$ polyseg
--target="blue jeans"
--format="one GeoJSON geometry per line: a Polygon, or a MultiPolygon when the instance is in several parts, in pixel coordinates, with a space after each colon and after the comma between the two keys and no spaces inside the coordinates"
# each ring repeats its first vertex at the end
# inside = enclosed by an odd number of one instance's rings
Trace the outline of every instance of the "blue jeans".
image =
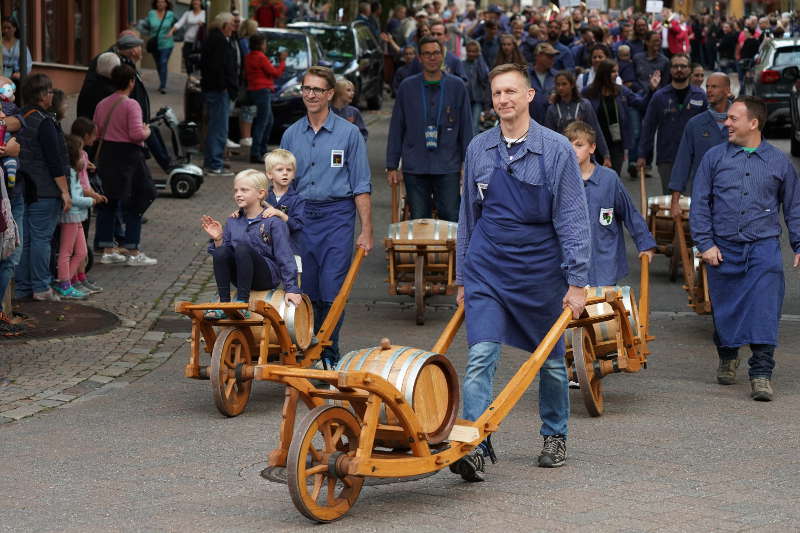
{"type": "MultiPolygon", "coordinates": [[[[494,342],[478,342],[470,347],[469,357],[462,388],[464,420],[476,421],[490,405],[493,395],[492,385],[501,351],[501,344],[494,342]]],[[[540,372],[539,403],[539,412],[542,423],[540,435],[567,435],[567,425],[570,409],[568,384],[566,368],[563,357],[549,357],[542,366],[540,372]]]]}
{"type": "Polygon", "coordinates": [[[133,210],[129,209],[118,199],[109,199],[108,203],[97,204],[96,230],[97,244],[100,248],[110,248],[114,247],[115,230],[118,225],[118,211],[121,210],[125,233],[123,238],[118,244],[125,249],[134,250],[139,249],[142,221],[142,216],[133,210]]]}
{"type": "Polygon", "coordinates": [[[24,196],[22,191],[17,192],[12,190],[9,200],[11,204],[11,213],[14,220],[17,224],[20,238],[20,244],[10,256],[0,262],[0,302],[2,302],[7,288],[14,275],[14,270],[19,263],[22,255],[24,240],[24,221],[25,207],[24,196]]]}
{"type": "Polygon", "coordinates": [[[15,272],[16,292],[16,299],[26,298],[33,293],[47,292],[52,280],[50,267],[51,257],[51,242],[62,208],[62,202],[60,198],[43,198],[26,206],[24,220],[24,232],[25,236],[21,258],[15,272]]]}
{"type": "Polygon", "coordinates": [[[406,188],[407,200],[410,206],[412,219],[425,218],[430,218],[432,215],[431,194],[435,201],[439,219],[456,222],[458,221],[460,201],[460,173],[442,174],[419,174],[403,173],[406,188]]]}
{"type": "Polygon", "coordinates": [[[151,135],[144,141],[150,153],[156,160],[159,165],[165,173],[170,169],[171,159],[159,129],[155,127],[151,129],[151,135]]]}
{"type": "Polygon", "coordinates": [[[228,125],[230,109],[230,100],[227,91],[207,91],[203,93],[206,105],[207,121],[207,131],[204,166],[207,168],[220,171],[223,167],[223,155],[228,135],[228,125]]]}
{"type": "Polygon", "coordinates": [[[159,48],[156,54],[153,55],[156,65],[160,83],[159,89],[165,89],[167,83],[168,63],[173,47],[168,48],[159,48]]]}
{"type": "Polygon", "coordinates": [[[254,157],[262,159],[267,150],[267,146],[272,129],[274,121],[271,105],[272,93],[268,88],[255,91],[248,91],[250,102],[254,104],[258,110],[252,126],[252,144],[250,154],[251,158],[254,157]]]}
{"type": "Polygon", "coordinates": [[[631,126],[632,138],[632,144],[628,154],[628,165],[635,165],[638,155],[638,147],[641,133],[642,117],[641,112],[632,106],[628,106],[628,121],[631,126]]]}

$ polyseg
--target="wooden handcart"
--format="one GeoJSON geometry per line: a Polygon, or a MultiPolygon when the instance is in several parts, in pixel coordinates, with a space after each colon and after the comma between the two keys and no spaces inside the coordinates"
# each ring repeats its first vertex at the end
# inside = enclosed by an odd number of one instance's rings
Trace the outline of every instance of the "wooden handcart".
{"type": "MultiPolygon", "coordinates": [[[[498,429],[500,424],[531,384],[542,365],[567,328],[571,325],[575,359],[584,360],[586,329],[599,321],[585,313],[577,320],[572,320],[572,311],[565,309],[539,345],[483,414],[474,422],[455,418],[459,402],[458,381],[452,366],[444,356],[464,318],[463,306],[459,307],[431,351],[393,345],[386,339],[378,346],[346,354],[334,370],[317,370],[269,364],[256,368],[253,378],[270,380],[285,384],[286,392],[278,447],[269,454],[269,467],[285,467],[291,499],[301,514],[316,522],[330,522],[340,518],[355,504],[366,478],[401,478],[437,472],[462,458],[498,429]],[[297,409],[300,402],[311,410],[298,421],[297,409]],[[323,381],[328,386],[316,387],[311,380],[323,381]]],[[[623,309],[619,294],[610,292],[602,296],[589,298],[588,305],[606,304],[613,307],[617,320],[623,309]]]]}
{"type": "Polygon", "coordinates": [[[393,219],[384,242],[387,257],[388,279],[388,290],[390,295],[406,295],[414,297],[416,308],[416,323],[420,325],[424,324],[425,298],[434,295],[451,295],[456,293],[455,276],[455,255],[457,223],[434,219],[400,220],[402,212],[398,205],[398,185],[392,185],[392,209],[393,219]]]}
{"type": "Polygon", "coordinates": [[[586,306],[586,318],[574,321],[570,327],[581,327],[581,351],[573,344],[574,334],[566,335],[567,347],[566,362],[570,381],[578,381],[585,406],[591,416],[601,416],[604,409],[602,379],[607,375],[621,372],[635,373],[646,367],[649,353],[648,342],[655,339],[648,334],[649,320],[649,262],[647,257],[642,257],[640,280],[641,295],[638,305],[632,288],[625,286],[596,287],[587,289],[589,298],[615,297],[610,301],[586,306]]]}
{"type": "Polygon", "coordinates": [[[684,289],[687,293],[689,307],[693,309],[697,314],[711,314],[711,303],[708,286],[707,271],[706,263],[702,261],[700,252],[694,247],[690,249],[686,233],[682,227],[677,227],[676,235],[678,240],[684,280],[684,289]]]}
{"type": "Polygon", "coordinates": [[[269,363],[276,363],[289,368],[307,368],[320,359],[323,349],[332,345],[330,338],[343,312],[364,255],[364,249],[358,248],[344,282],[319,330],[313,334],[313,310],[307,296],[303,295],[303,304],[296,307],[285,304],[282,290],[252,292],[250,302],[208,303],[175,302],[175,311],[190,317],[192,321],[189,360],[184,370],[185,377],[211,381],[213,397],[219,411],[230,418],[243,413],[249,399],[253,379],[258,379],[258,369],[269,363]],[[229,319],[209,320],[203,317],[206,310],[224,310],[229,319]],[[203,347],[211,356],[210,366],[201,364],[201,351],[203,347]],[[248,309],[254,314],[246,320],[241,312],[248,309]]]}

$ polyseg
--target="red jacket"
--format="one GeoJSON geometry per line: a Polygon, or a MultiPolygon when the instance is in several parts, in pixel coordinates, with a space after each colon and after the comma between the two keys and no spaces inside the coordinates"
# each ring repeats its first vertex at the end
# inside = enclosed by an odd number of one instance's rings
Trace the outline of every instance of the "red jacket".
{"type": "Polygon", "coordinates": [[[271,3],[260,6],[255,13],[255,17],[258,23],[259,27],[276,27],[279,20],[283,14],[283,3],[281,2],[277,4],[271,3]]]}
{"type": "Polygon", "coordinates": [[[682,53],[687,53],[689,49],[689,35],[687,30],[683,28],[678,20],[672,20],[668,28],[668,47],[671,54],[682,53]]]}
{"type": "Polygon", "coordinates": [[[271,63],[264,53],[259,50],[257,51],[252,51],[245,57],[245,68],[247,83],[247,90],[254,91],[264,89],[274,89],[275,85],[274,80],[282,75],[285,69],[285,61],[281,61],[277,68],[271,63]]]}

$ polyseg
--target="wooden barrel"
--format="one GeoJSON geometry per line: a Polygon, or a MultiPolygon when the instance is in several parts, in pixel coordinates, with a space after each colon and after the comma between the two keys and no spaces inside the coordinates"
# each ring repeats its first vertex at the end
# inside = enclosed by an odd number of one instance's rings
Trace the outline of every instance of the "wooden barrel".
{"type": "MultiPolygon", "coordinates": [[[[659,216],[671,216],[670,210],[671,206],[671,195],[660,195],[656,196],[648,197],[648,212],[652,207],[657,206],[660,208],[659,212],[659,216]]],[[[679,202],[680,207],[684,212],[685,216],[688,217],[688,213],[691,205],[691,197],[681,196],[679,202]]]]}
{"type": "MultiPolygon", "coordinates": [[[[457,230],[457,223],[435,219],[415,219],[389,224],[388,238],[396,240],[431,240],[442,241],[443,250],[427,253],[427,263],[440,264],[448,264],[448,254],[445,247],[446,240],[456,240],[457,230]]],[[[407,252],[401,252],[397,254],[397,264],[415,264],[416,253],[407,252]]]]}
{"type": "MultiPolygon", "coordinates": [[[[622,293],[622,299],[624,307],[629,313],[629,319],[634,337],[639,337],[638,322],[638,308],[633,290],[628,286],[602,286],[587,289],[587,297],[604,296],[606,293],[618,291],[622,293]]],[[[618,328],[616,319],[602,322],[593,325],[596,340],[598,344],[600,343],[615,342],[618,328]]],[[[610,305],[605,303],[586,306],[587,313],[591,316],[597,316],[612,313],[613,311],[610,305]]],[[[568,330],[565,336],[567,349],[571,349],[571,331],[568,330]]]]}
{"type": "MultiPolygon", "coordinates": [[[[307,295],[303,294],[303,302],[298,306],[285,303],[285,292],[282,288],[268,291],[251,291],[250,303],[261,300],[265,301],[274,307],[283,318],[293,343],[300,349],[304,350],[310,346],[313,335],[314,319],[314,314],[311,302],[307,295]]],[[[261,340],[263,328],[259,326],[251,329],[257,341],[261,340]]],[[[269,342],[277,345],[277,336],[271,327],[269,342]]],[[[253,318],[260,318],[259,313],[252,313],[253,318]]]]}
{"type": "MultiPolygon", "coordinates": [[[[388,348],[374,347],[350,352],[342,357],[336,366],[336,371],[367,371],[383,377],[397,388],[419,418],[423,431],[428,434],[428,443],[435,444],[444,441],[448,436],[455,422],[459,406],[459,385],[457,373],[447,358],[441,354],[404,346],[389,346],[388,348]]],[[[380,414],[380,422],[384,424],[400,425],[396,417],[384,404],[380,414]]]]}

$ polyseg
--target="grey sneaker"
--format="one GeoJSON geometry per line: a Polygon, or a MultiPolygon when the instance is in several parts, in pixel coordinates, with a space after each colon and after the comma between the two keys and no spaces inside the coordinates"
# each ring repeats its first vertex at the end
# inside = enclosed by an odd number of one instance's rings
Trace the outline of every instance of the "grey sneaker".
{"type": "Polygon", "coordinates": [[[773,390],[770,383],[770,378],[766,377],[755,377],[751,379],[751,398],[756,401],[772,401],[773,397],[773,390]]]}
{"type": "Polygon", "coordinates": [[[138,254],[134,255],[129,255],[126,264],[128,266],[152,266],[157,264],[157,259],[148,257],[141,250],[138,254]]]}
{"type": "Polygon", "coordinates": [[[736,372],[739,365],[739,358],[726,360],[721,358],[720,360],[717,372],[717,380],[719,384],[726,385],[732,385],[736,383],[736,372]]]}
{"type": "Polygon", "coordinates": [[[538,467],[552,468],[564,466],[566,458],[566,439],[564,435],[546,435],[544,438],[544,446],[542,451],[538,458],[538,467]]]}
{"type": "Polygon", "coordinates": [[[37,301],[62,301],[58,294],[54,293],[56,292],[51,289],[46,290],[48,291],[40,292],[33,292],[33,299],[37,301]]]}

